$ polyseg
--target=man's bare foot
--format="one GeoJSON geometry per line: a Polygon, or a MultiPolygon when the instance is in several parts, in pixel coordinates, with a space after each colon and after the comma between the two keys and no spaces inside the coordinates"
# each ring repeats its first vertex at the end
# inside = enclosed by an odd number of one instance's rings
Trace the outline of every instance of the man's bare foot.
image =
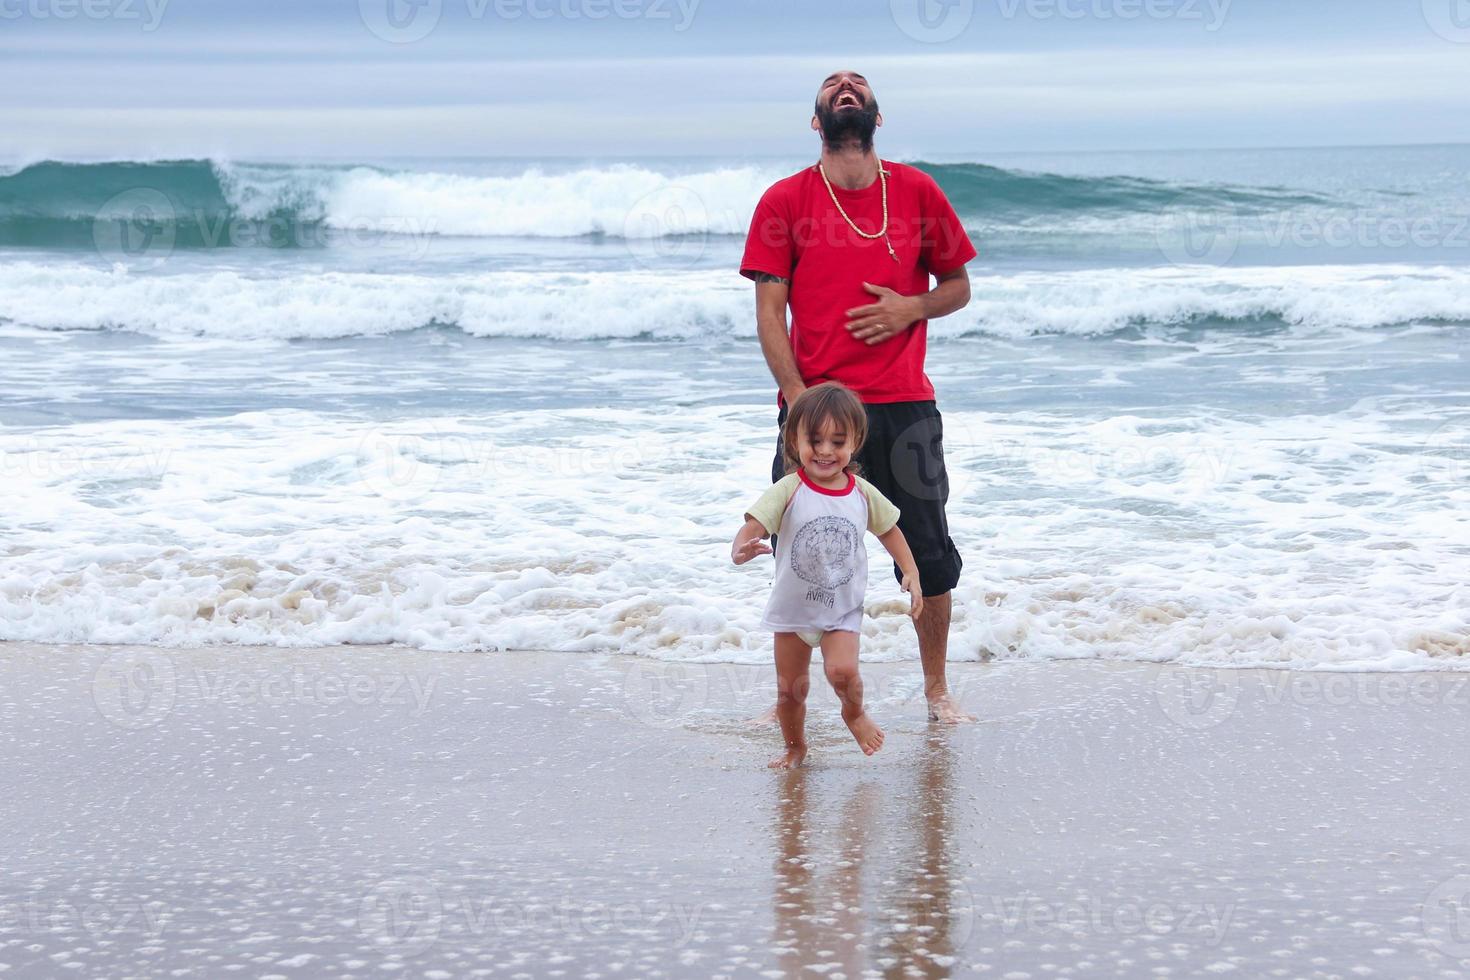
{"type": "Polygon", "coordinates": [[[767,767],[775,769],[794,769],[801,765],[807,752],[807,748],[804,744],[800,746],[790,746],[783,755],[769,762],[767,767]]]}
{"type": "Polygon", "coordinates": [[[928,699],[928,716],[930,721],[935,721],[946,724],[961,724],[972,723],[977,720],[975,716],[963,711],[950,695],[942,694],[928,699]]]}
{"type": "Polygon", "coordinates": [[[865,754],[871,756],[881,749],[884,741],[884,733],[866,712],[846,722],[858,744],[865,754]]]}
{"type": "Polygon", "coordinates": [[[752,726],[774,724],[778,722],[776,708],[774,705],[762,714],[748,718],[745,723],[752,726]]]}

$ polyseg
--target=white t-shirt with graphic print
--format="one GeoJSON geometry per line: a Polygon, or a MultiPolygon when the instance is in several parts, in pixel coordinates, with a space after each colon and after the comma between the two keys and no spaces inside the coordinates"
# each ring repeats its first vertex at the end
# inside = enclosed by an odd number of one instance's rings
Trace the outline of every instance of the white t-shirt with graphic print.
{"type": "Polygon", "coordinates": [[[768,533],[778,535],[773,590],[760,626],[780,632],[799,632],[834,629],[860,631],[867,580],[867,556],[864,529],[879,536],[894,527],[900,511],[870,483],[851,474],[845,490],[829,490],[810,481],[801,469],[772,485],[745,514],[758,520],[768,533]]]}

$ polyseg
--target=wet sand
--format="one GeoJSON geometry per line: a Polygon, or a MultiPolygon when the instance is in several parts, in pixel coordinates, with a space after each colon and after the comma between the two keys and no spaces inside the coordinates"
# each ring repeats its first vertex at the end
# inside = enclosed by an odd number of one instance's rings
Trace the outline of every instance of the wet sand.
{"type": "Polygon", "coordinates": [[[865,759],[842,727],[829,689],[813,695],[809,766],[788,775],[764,768],[780,746],[777,730],[742,723],[772,696],[770,668],[666,664],[641,658],[531,653],[443,654],[387,647],[162,649],[0,643],[0,975],[11,976],[487,977],[802,976],[1461,976],[1470,966],[1470,674],[1371,675],[1197,670],[1099,662],[951,665],[961,700],[982,722],[953,730],[924,721],[917,664],[865,665],[870,709],[889,733],[882,753],[865,759]]]}

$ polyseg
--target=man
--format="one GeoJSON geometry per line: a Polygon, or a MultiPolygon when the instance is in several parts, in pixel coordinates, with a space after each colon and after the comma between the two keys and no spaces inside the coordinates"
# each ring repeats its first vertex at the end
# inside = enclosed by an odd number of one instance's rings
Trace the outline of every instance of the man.
{"type": "MultiPolygon", "coordinates": [[[[778,428],[785,423],[787,405],[808,386],[834,379],[858,392],[869,419],[868,441],[858,458],[865,476],[901,509],[899,525],[916,559],[925,603],[916,626],[930,719],[951,723],[973,721],[950,696],[945,674],[952,591],[963,562],[948,533],[945,509],[949,489],[942,456],[942,425],[932,385],[924,374],[927,320],[961,310],[971,297],[965,264],[977,254],[938,183],[918,169],[878,159],[872,137],[883,121],[868,81],[855,71],[839,71],[826,78],[818,91],[811,126],[823,139],[819,163],[777,182],[763,194],[753,217],[740,272],[755,282],[759,339],[778,388],[778,428]]],[[[779,440],[772,480],[784,475],[779,440]]]]}

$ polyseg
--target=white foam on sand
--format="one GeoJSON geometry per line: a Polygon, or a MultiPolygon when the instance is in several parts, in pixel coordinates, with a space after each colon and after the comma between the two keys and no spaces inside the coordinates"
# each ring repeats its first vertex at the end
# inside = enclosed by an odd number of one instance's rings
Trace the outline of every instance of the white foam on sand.
{"type": "MultiPolygon", "coordinates": [[[[737,405],[682,409],[553,409],[372,423],[289,409],[206,419],[85,423],[28,432],[0,429],[0,477],[7,488],[8,533],[0,549],[0,639],[163,644],[276,644],[401,643],[429,649],[615,650],[658,658],[758,662],[768,659],[771,639],[756,626],[770,580],[769,558],[735,569],[727,553],[743,507],[767,485],[772,435],[766,406],[737,405]]],[[[1038,413],[946,412],[952,534],[965,552],[966,574],[955,596],[954,658],[1101,658],[1346,670],[1462,668],[1470,651],[1470,414],[1402,401],[1325,416],[1082,419],[1038,413]]],[[[871,571],[863,653],[871,660],[913,659],[915,643],[884,553],[870,538],[871,571]]]]}

